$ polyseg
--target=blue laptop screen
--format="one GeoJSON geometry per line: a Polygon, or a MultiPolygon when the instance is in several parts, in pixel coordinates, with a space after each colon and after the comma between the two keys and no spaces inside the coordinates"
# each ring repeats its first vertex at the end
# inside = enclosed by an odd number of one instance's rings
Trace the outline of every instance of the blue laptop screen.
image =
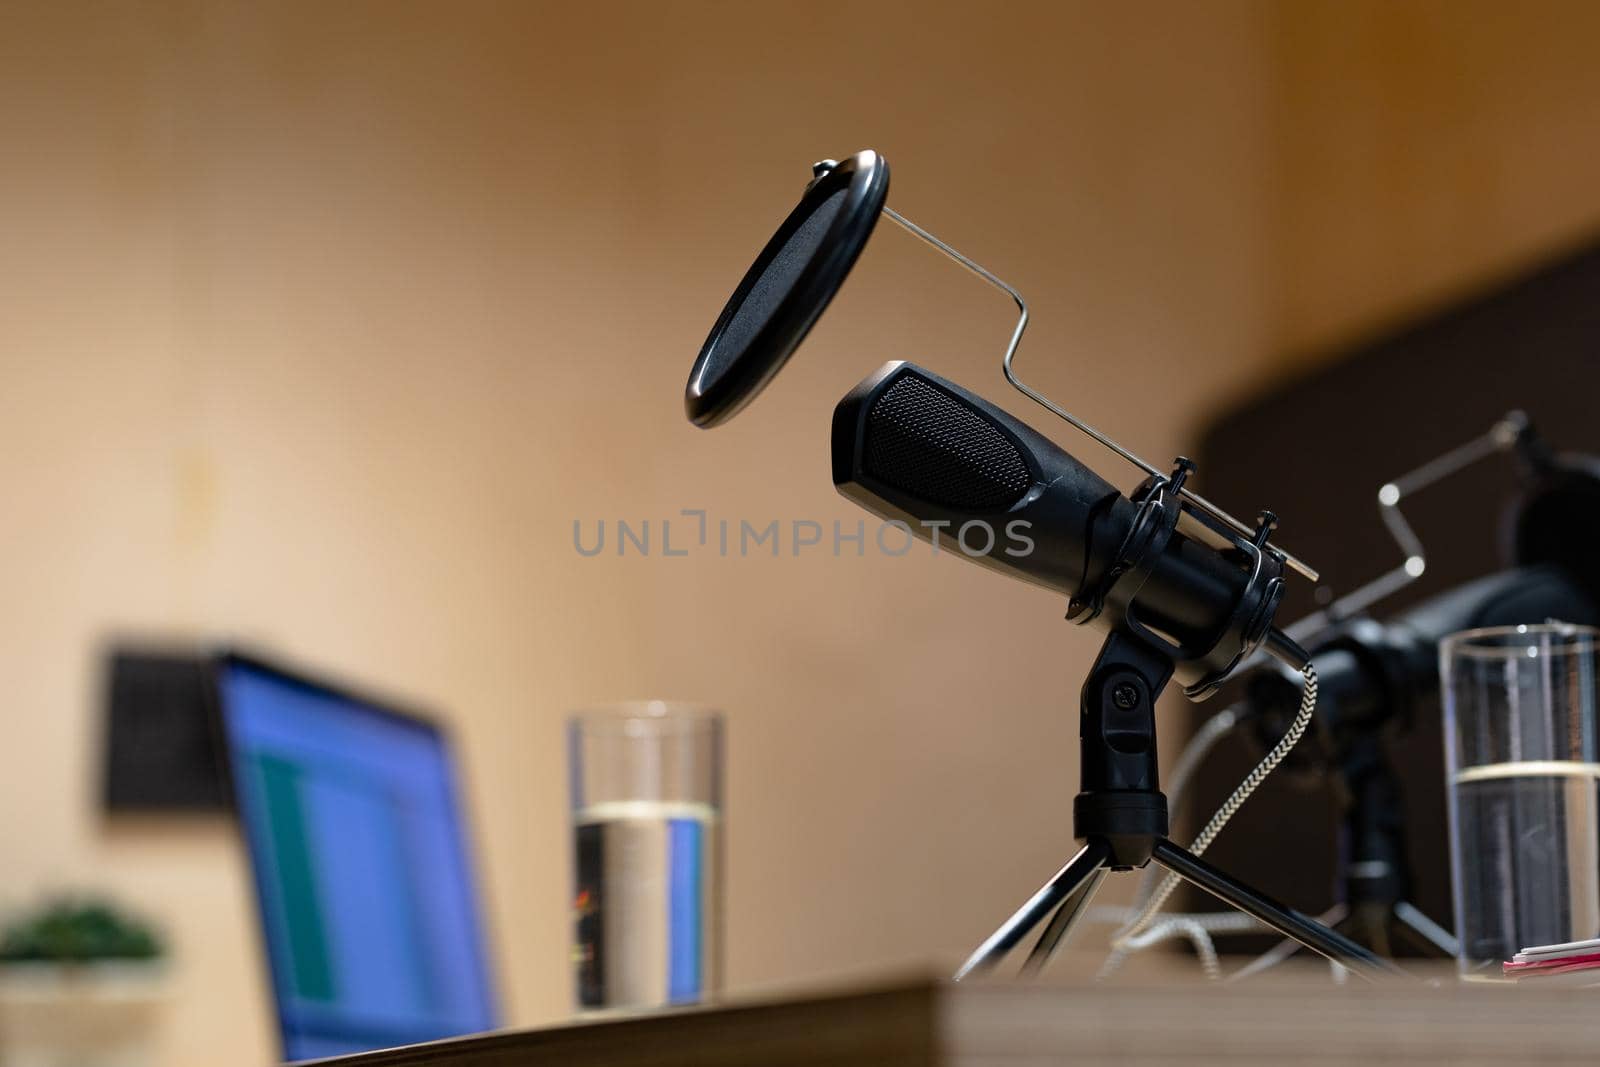
{"type": "Polygon", "coordinates": [[[252,860],[286,1059],[301,1059],[379,1048],[490,1029],[496,1020],[454,776],[444,739],[433,727],[248,662],[228,659],[219,670],[219,696],[239,811],[252,860]]]}

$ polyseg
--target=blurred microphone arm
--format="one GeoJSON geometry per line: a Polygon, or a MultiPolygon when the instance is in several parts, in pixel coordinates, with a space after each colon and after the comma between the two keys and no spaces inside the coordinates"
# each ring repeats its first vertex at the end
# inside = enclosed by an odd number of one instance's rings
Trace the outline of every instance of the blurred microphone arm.
{"type": "Polygon", "coordinates": [[[1493,454],[1539,447],[1530,422],[1523,412],[1515,410],[1508,412],[1487,431],[1381,486],[1376,494],[1380,517],[1403,555],[1401,564],[1285,628],[1295,640],[1305,642],[1323,629],[1359,613],[1416,581],[1427,569],[1423,543],[1400,509],[1401,502],[1424,488],[1428,488],[1493,454]]]}

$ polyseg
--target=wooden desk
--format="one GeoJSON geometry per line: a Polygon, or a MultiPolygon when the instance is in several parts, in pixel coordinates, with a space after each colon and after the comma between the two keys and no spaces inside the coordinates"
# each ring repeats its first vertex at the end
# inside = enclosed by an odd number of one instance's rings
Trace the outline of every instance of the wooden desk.
{"type": "Polygon", "coordinates": [[[1304,976],[1228,988],[1202,985],[1118,986],[981,984],[957,986],[928,979],[846,994],[671,1012],[517,1032],[504,1032],[322,1061],[344,1067],[514,1067],[551,1064],[574,1067],[725,1067],[751,1065],[1034,1067],[1065,1062],[1126,1067],[1171,1063],[1229,1065],[1385,1063],[1446,1064],[1594,1063],[1600,1052],[1600,990],[1470,986],[1341,988],[1304,976]]]}

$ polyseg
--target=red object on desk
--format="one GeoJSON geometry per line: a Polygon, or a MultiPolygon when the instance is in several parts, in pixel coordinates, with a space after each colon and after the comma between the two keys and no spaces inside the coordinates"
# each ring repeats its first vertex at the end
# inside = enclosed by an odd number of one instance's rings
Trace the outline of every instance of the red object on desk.
{"type": "Polygon", "coordinates": [[[1503,972],[1506,977],[1525,978],[1568,973],[1587,970],[1600,970],[1600,953],[1589,952],[1582,954],[1521,962],[1509,961],[1503,965],[1503,972]]]}

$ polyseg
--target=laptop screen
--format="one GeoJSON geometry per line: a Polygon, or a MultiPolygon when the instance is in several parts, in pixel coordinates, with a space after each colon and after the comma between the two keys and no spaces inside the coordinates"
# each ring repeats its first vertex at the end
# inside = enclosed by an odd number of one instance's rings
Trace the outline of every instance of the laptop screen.
{"type": "Polygon", "coordinates": [[[399,1045],[494,1028],[496,1017],[454,771],[445,739],[434,725],[247,659],[229,656],[219,663],[217,686],[234,789],[254,873],[286,1059],[302,1059],[399,1045]]]}

